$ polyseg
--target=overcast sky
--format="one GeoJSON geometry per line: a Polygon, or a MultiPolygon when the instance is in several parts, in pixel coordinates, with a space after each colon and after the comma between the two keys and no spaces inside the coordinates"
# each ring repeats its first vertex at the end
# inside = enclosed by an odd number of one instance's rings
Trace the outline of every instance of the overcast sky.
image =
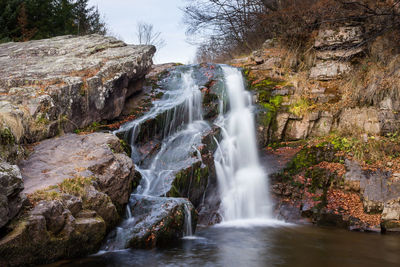
{"type": "Polygon", "coordinates": [[[118,37],[127,43],[133,44],[137,43],[136,36],[136,28],[137,22],[141,21],[153,24],[156,31],[161,32],[163,38],[166,42],[166,46],[161,49],[157,54],[155,59],[155,63],[177,62],[184,63],[189,63],[193,61],[195,52],[195,47],[186,43],[185,28],[182,22],[183,12],[178,8],[184,6],[184,0],[89,0],[90,5],[98,6],[100,13],[104,15],[108,27],[114,36],[118,37]]]}

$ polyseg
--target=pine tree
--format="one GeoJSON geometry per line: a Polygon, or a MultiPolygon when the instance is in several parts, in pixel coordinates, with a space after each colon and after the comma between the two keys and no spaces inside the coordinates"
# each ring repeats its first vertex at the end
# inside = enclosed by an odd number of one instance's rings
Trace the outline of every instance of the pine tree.
{"type": "Polygon", "coordinates": [[[69,34],[81,35],[95,33],[106,34],[106,27],[97,8],[88,6],[88,0],[0,0],[0,42],[17,41],[26,41],[32,39],[40,39],[69,34]]]}

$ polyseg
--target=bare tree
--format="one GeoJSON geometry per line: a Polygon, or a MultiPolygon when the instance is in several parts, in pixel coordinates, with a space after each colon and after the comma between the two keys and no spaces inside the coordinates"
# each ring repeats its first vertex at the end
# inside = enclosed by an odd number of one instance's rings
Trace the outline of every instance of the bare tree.
{"type": "Polygon", "coordinates": [[[161,36],[161,32],[156,32],[153,25],[148,23],[142,22],[138,22],[137,27],[137,33],[136,33],[139,44],[148,45],[152,45],[156,46],[158,50],[162,48],[166,45],[165,41],[161,36]]]}

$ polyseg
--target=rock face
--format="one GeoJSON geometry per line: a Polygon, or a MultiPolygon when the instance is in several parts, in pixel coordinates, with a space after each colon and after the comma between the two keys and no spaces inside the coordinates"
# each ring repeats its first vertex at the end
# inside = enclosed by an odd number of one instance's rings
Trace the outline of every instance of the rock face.
{"type": "Polygon", "coordinates": [[[65,36],[42,40],[22,43],[8,43],[0,45],[0,123],[1,129],[8,128],[15,138],[15,142],[35,142],[53,136],[62,130],[68,132],[78,128],[85,127],[93,122],[112,119],[120,115],[125,103],[125,99],[135,93],[138,89],[135,85],[147,72],[152,64],[152,57],[155,51],[154,46],[140,46],[128,45],[111,37],[106,37],[98,35],[90,35],[82,37],[65,36]]]}
{"type": "MultiPolygon", "coordinates": [[[[128,202],[135,173],[131,159],[125,155],[119,139],[111,134],[95,133],[87,135],[68,134],[58,138],[46,140],[35,147],[28,159],[22,162],[20,166],[25,185],[24,192],[34,207],[6,228],[7,234],[0,239],[0,264],[5,266],[22,264],[50,262],[60,258],[79,256],[94,252],[100,245],[108,230],[115,226],[123,209],[123,205],[128,202]]],[[[11,172],[15,177],[16,184],[13,188],[10,181],[9,192],[12,197],[12,187],[16,193],[23,188],[17,182],[21,180],[17,175],[17,168],[13,168],[11,172]]]]}
{"type": "Polygon", "coordinates": [[[22,199],[19,193],[24,189],[22,177],[19,169],[17,166],[9,164],[0,160],[0,229],[11,219],[18,213],[22,205],[22,199]]]}
{"type": "Polygon", "coordinates": [[[344,74],[349,72],[352,68],[349,59],[362,53],[364,49],[361,45],[364,40],[362,27],[358,26],[341,26],[333,27],[319,29],[318,36],[317,36],[313,47],[316,49],[316,56],[317,60],[315,65],[310,72],[310,78],[320,80],[329,80],[337,78],[344,74]]]}
{"type": "MultiPolygon", "coordinates": [[[[400,174],[396,173],[394,174],[388,171],[377,170],[374,172],[368,171],[363,171],[357,162],[346,160],[346,166],[347,172],[345,176],[345,183],[350,189],[360,193],[362,196],[364,209],[368,212],[382,214],[382,221],[389,226],[393,221],[400,221],[400,181],[398,178],[400,174]]],[[[386,228],[390,228],[387,225],[386,228]]]]}

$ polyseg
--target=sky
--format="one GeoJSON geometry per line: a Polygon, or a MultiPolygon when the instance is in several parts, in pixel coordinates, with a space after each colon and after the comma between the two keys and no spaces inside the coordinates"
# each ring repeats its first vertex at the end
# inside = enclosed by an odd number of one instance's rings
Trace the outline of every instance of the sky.
{"type": "Polygon", "coordinates": [[[157,64],[170,62],[189,63],[193,62],[196,48],[186,42],[185,30],[186,28],[182,21],[183,17],[183,13],[179,8],[184,6],[186,0],[90,0],[89,5],[94,6],[98,6],[100,13],[105,16],[105,20],[112,35],[124,41],[129,44],[137,44],[136,32],[137,22],[144,22],[153,24],[155,31],[161,32],[161,37],[165,40],[166,45],[158,51],[154,59],[157,64]]]}

